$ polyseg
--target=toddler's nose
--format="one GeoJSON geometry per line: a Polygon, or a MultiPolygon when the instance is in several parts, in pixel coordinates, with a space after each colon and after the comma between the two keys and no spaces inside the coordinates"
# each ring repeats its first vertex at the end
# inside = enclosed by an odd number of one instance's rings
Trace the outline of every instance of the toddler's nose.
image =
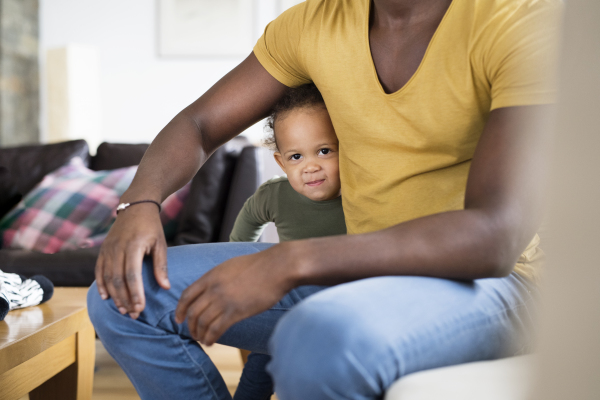
{"type": "Polygon", "coordinates": [[[321,169],[319,164],[311,162],[312,163],[307,163],[304,170],[305,173],[312,173],[317,172],[321,169]]]}

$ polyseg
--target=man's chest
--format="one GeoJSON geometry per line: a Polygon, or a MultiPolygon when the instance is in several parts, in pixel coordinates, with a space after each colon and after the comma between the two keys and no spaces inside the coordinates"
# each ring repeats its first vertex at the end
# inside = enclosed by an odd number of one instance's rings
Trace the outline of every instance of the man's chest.
{"type": "Polygon", "coordinates": [[[371,145],[398,153],[398,149],[419,153],[426,149],[444,153],[458,150],[470,153],[479,138],[491,103],[489,84],[472,61],[472,39],[468,30],[456,28],[445,20],[435,29],[417,34],[418,38],[396,41],[397,48],[379,37],[379,33],[373,30],[370,36],[367,21],[357,19],[344,24],[328,25],[324,23],[307,35],[310,44],[302,47],[303,61],[306,71],[323,95],[335,129],[341,143],[360,141],[362,147],[371,145]]]}

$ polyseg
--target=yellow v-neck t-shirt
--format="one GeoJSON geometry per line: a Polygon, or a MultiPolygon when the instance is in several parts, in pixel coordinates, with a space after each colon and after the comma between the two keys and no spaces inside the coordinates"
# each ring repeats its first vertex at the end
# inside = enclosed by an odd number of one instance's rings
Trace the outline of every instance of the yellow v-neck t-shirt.
{"type": "MultiPolygon", "coordinates": [[[[503,107],[552,103],[555,97],[554,80],[555,49],[561,3],[557,0],[453,0],[432,39],[420,65],[410,80],[397,92],[386,94],[379,81],[370,51],[369,40],[370,0],[309,0],[288,10],[268,25],[254,49],[257,59],[274,78],[291,88],[314,81],[322,94],[340,143],[340,170],[347,229],[349,234],[365,233],[382,229],[416,218],[446,211],[463,209],[467,178],[474,151],[491,110],[503,107]]],[[[539,255],[536,237],[519,261],[516,270],[529,277],[535,275],[530,265],[539,255]]]]}

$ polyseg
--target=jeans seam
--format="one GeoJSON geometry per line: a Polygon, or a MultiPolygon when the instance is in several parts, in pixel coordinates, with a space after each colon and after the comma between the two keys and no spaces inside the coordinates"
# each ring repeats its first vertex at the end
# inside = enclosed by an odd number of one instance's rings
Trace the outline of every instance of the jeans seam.
{"type": "MultiPolygon", "coordinates": [[[[177,337],[183,349],[188,356],[192,363],[196,365],[196,367],[202,374],[206,382],[206,383],[210,388],[215,398],[216,399],[220,399],[204,370],[200,364],[196,362],[187,349],[185,345],[185,344],[179,335],[177,335],[177,337]]],[[[220,374],[221,373],[217,371],[217,373],[219,373],[220,374]]]]}
{"type": "Polygon", "coordinates": [[[379,386],[376,379],[369,374],[367,369],[365,368],[352,351],[348,351],[348,357],[351,358],[350,363],[356,367],[374,392],[379,392],[380,387],[379,386]]]}
{"type": "MultiPolygon", "coordinates": [[[[188,357],[192,364],[196,366],[196,370],[200,371],[206,382],[213,394],[215,399],[220,399],[204,370],[202,367],[194,358],[189,352],[182,338],[177,332],[171,333],[176,336],[179,343],[185,353],[188,357]]],[[[155,328],[157,328],[160,323],[164,317],[168,315],[171,312],[167,312],[158,320],[155,328]]],[[[199,348],[201,346],[198,344],[199,348]]],[[[221,373],[217,371],[217,373],[221,373]]]]}

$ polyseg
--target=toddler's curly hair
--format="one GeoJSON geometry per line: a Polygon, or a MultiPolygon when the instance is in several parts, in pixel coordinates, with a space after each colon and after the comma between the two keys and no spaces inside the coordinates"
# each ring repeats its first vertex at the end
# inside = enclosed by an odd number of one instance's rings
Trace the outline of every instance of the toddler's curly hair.
{"type": "Polygon", "coordinates": [[[315,85],[311,83],[294,88],[288,89],[284,95],[274,106],[269,117],[268,116],[265,128],[269,133],[263,140],[263,145],[273,151],[278,151],[275,129],[274,130],[275,122],[284,118],[287,113],[298,108],[316,108],[321,107],[326,109],[325,103],[321,94],[315,85]]]}

